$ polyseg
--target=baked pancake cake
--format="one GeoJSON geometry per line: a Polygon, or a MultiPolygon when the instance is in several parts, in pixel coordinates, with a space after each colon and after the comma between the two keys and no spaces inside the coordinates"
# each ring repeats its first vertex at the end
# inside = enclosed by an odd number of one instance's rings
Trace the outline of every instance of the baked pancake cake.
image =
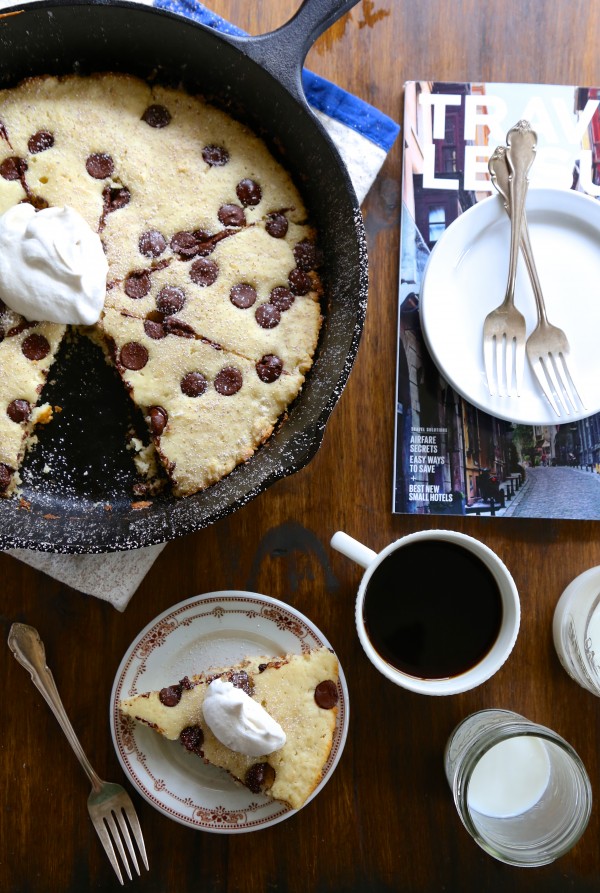
{"type": "MultiPolygon", "coordinates": [[[[186,496],[211,485],[254,454],[301,390],[317,344],[321,322],[320,252],[302,198],[286,170],[252,131],[226,113],[180,90],[149,84],[128,75],[109,74],[33,78],[0,93],[0,215],[22,202],[37,209],[71,207],[100,238],[108,266],[105,301],[97,322],[77,329],[103,346],[107,360],[115,365],[132,400],[147,420],[149,441],[178,496],[186,496]]],[[[0,316],[0,495],[10,495],[18,482],[18,470],[36,422],[50,418],[49,410],[34,410],[66,325],[22,318],[0,303],[0,313],[15,317],[5,324],[0,316]],[[30,357],[20,345],[35,335],[49,344],[43,356],[30,357]]]]}
{"type": "Polygon", "coordinates": [[[121,701],[119,705],[122,715],[144,723],[166,738],[180,741],[181,745],[207,762],[228,771],[232,777],[255,793],[263,792],[272,798],[284,801],[294,808],[300,808],[318,785],[331,750],[338,709],[338,662],[334,654],[325,647],[305,653],[274,658],[253,656],[233,667],[212,669],[157,691],[147,692],[121,701]],[[250,756],[227,747],[213,733],[205,720],[203,707],[210,685],[216,679],[226,680],[242,690],[265,709],[271,718],[279,724],[285,734],[285,742],[282,747],[268,754],[250,756]]]}

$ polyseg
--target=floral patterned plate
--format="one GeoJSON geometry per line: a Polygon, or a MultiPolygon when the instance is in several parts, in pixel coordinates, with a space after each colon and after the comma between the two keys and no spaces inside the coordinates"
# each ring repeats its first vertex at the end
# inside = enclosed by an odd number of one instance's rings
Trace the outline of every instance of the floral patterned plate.
{"type": "MultiPolygon", "coordinates": [[[[144,628],[126,652],[115,677],[110,704],[111,731],[117,755],[128,779],[155,808],[184,825],[201,830],[224,833],[236,833],[262,829],[288,818],[297,811],[283,803],[252,793],[221,770],[204,764],[202,760],[185,750],[178,741],[170,741],[142,724],[121,716],[117,706],[120,699],[149,690],[158,689],[212,666],[227,666],[253,654],[277,655],[305,652],[316,647],[332,647],[325,637],[307,618],[285,603],[264,595],[239,591],[221,591],[190,598],[165,611],[144,628]]],[[[341,756],[347,736],[349,717],[349,696],[343,672],[340,666],[338,715],[332,749],[322,780],[310,799],[318,794],[332,774],[341,756]]]]}

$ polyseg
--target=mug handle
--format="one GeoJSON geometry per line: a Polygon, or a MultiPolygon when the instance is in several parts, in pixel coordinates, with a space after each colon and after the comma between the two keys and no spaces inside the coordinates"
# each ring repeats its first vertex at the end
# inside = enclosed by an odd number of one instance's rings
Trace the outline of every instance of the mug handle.
{"type": "Polygon", "coordinates": [[[333,536],[329,542],[332,547],[366,569],[377,558],[377,553],[365,546],[342,531],[338,531],[333,536]]]}

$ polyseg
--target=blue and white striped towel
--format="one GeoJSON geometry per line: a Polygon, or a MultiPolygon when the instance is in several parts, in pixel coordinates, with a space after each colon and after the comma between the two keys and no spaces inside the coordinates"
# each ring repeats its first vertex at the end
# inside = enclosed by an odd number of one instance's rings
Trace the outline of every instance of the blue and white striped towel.
{"type": "MultiPolygon", "coordinates": [[[[303,84],[306,97],[312,109],[327,130],[348,169],[359,203],[365,198],[399,132],[399,126],[391,119],[362,100],[323,78],[303,69],[303,84]]],[[[159,545],[128,552],[99,555],[70,555],[53,554],[17,549],[8,553],[76,590],[107,600],[119,610],[124,610],[132,596],[164,547],[159,545]]],[[[226,33],[244,35],[243,31],[212,12],[195,0],[154,0],[153,6],[182,15],[226,33]]],[[[0,8],[7,3],[0,2],[0,8]]]]}

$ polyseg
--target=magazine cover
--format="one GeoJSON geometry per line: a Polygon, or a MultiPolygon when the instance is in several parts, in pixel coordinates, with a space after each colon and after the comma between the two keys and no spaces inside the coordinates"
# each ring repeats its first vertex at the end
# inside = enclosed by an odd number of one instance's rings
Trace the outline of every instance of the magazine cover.
{"type": "MultiPolygon", "coordinates": [[[[411,81],[405,84],[404,143],[401,226],[393,513],[470,514],[478,516],[600,519],[600,317],[595,307],[600,267],[600,88],[554,85],[411,81]],[[525,119],[537,134],[537,150],[530,174],[527,210],[532,244],[544,291],[556,323],[568,331],[571,349],[569,359],[575,363],[584,400],[578,405],[552,405],[536,385],[533,366],[526,367],[522,394],[500,402],[486,389],[482,341],[483,299],[499,305],[505,295],[511,224],[489,175],[488,162],[496,147],[506,145],[508,130],[525,119]]],[[[516,304],[528,315],[527,336],[536,326],[536,307],[527,272],[520,256],[516,304]]]]}

